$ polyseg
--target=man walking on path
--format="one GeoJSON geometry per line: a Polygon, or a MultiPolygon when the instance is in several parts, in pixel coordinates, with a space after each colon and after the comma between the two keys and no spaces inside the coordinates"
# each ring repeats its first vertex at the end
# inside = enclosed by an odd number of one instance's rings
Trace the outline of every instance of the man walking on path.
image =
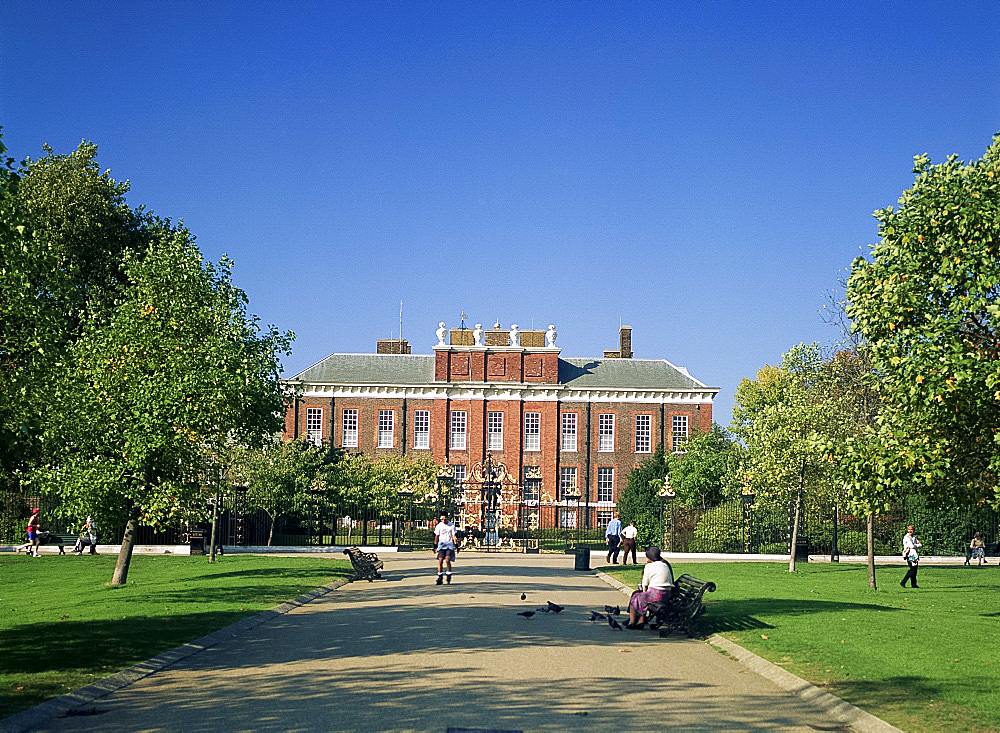
{"type": "Polygon", "coordinates": [[[917,550],[922,545],[914,534],[914,525],[909,525],[903,539],[903,556],[909,567],[900,585],[905,588],[907,580],[910,580],[912,588],[920,588],[917,584],[917,576],[919,557],[917,550]]]}
{"type": "Polygon", "coordinates": [[[447,583],[451,584],[452,572],[452,563],[455,557],[456,540],[454,526],[448,523],[446,512],[441,512],[439,521],[434,531],[434,545],[437,552],[437,575],[436,584],[441,585],[443,581],[443,567],[447,567],[447,583]]]}
{"type": "Polygon", "coordinates": [[[606,540],[608,549],[607,558],[607,563],[618,564],[620,537],[622,530],[622,524],[618,516],[614,515],[612,519],[608,524],[606,530],[606,540]]]}
{"type": "Polygon", "coordinates": [[[628,556],[631,551],[632,557],[632,563],[637,565],[636,550],[636,539],[638,531],[633,520],[622,531],[622,541],[623,551],[622,564],[628,564],[628,556]]]}

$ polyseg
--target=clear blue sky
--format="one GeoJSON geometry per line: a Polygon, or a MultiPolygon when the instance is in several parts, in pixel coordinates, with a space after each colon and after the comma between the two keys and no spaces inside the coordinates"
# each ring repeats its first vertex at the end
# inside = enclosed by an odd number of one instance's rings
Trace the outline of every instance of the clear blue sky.
{"type": "Polygon", "coordinates": [[[100,144],[100,164],[132,182],[131,201],[188,224],[208,258],[231,254],[254,313],[297,336],[287,375],[335,352],[372,352],[376,338],[398,335],[399,301],[405,301],[403,334],[418,352],[429,353],[439,319],[456,326],[463,309],[473,322],[557,326],[564,356],[595,356],[616,345],[619,321],[632,325],[636,357],[669,359],[720,391],[715,421],[728,425],[736,384],[798,342],[837,337],[816,315],[839,273],[876,237],[872,210],[891,204],[911,184],[912,155],[979,157],[1000,125],[1000,36],[995,3],[352,2],[16,2],[5,3],[0,22],[0,121],[11,154],[38,156],[44,142],[65,153],[85,138],[100,144]]]}

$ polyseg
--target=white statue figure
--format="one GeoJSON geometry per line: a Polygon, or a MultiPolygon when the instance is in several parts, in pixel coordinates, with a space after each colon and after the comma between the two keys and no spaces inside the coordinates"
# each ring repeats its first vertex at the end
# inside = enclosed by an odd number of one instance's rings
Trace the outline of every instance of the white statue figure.
{"type": "Polygon", "coordinates": [[[482,324],[477,323],[473,332],[474,344],[476,346],[482,346],[483,342],[484,332],[482,328],[482,324]]]}
{"type": "Polygon", "coordinates": [[[445,341],[447,333],[446,327],[444,322],[439,322],[439,327],[436,331],[436,335],[438,340],[437,346],[444,346],[446,345],[445,341]]]}
{"type": "Polygon", "coordinates": [[[549,324],[548,329],[546,335],[547,346],[551,347],[555,347],[556,343],[557,333],[553,324],[549,324]]]}
{"type": "Polygon", "coordinates": [[[518,324],[512,324],[509,334],[511,346],[520,347],[520,335],[518,331],[518,324]]]}

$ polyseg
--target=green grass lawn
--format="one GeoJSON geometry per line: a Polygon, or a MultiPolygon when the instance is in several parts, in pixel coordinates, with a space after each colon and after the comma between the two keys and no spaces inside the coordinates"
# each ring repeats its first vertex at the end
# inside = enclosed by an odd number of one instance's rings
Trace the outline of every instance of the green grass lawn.
{"type": "MultiPolygon", "coordinates": [[[[1000,570],[995,564],[987,567],[923,567],[919,574],[919,589],[905,591],[898,586],[906,567],[878,567],[879,591],[869,590],[865,565],[831,564],[799,564],[796,573],[789,573],[785,563],[675,563],[675,576],[685,572],[718,585],[716,593],[706,594],[706,612],[697,626],[699,633],[720,633],[748,649],[907,731],[999,731],[1000,723],[1000,570]]],[[[632,587],[640,580],[641,569],[604,568],[632,587]]]]}
{"type": "Polygon", "coordinates": [[[206,557],[134,556],[126,587],[109,587],[116,556],[44,556],[37,558],[0,554],[0,719],[72,690],[278,604],[338,578],[350,576],[350,563],[345,560],[239,555],[227,555],[211,565],[206,557]]]}

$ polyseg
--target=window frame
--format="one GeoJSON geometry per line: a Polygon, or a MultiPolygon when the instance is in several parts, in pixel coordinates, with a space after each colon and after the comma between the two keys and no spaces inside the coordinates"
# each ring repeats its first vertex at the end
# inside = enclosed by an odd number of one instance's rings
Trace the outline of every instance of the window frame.
{"type": "Polygon", "coordinates": [[[671,448],[673,453],[682,453],[687,452],[682,448],[690,440],[690,423],[689,416],[685,414],[675,414],[671,416],[671,448]],[[678,426],[683,424],[683,430],[678,430],[678,426]]]}
{"type": "Polygon", "coordinates": [[[359,408],[343,408],[341,420],[341,447],[346,448],[355,448],[359,447],[359,424],[360,412],[359,408]],[[348,413],[351,413],[351,421],[353,424],[353,442],[348,442],[348,413]]]}
{"type": "Polygon", "coordinates": [[[598,466],[597,471],[596,489],[597,503],[614,503],[614,490],[615,468],[612,466],[598,466]],[[604,492],[608,498],[602,498],[602,492],[604,492]]]}
{"type": "Polygon", "coordinates": [[[487,411],[487,450],[494,451],[503,451],[503,424],[504,413],[501,411],[487,411]]]}
{"type": "Polygon", "coordinates": [[[430,450],[430,410],[422,409],[415,409],[413,413],[413,450],[430,450]],[[418,427],[422,423],[425,429],[419,431],[418,427]],[[421,444],[418,444],[418,436],[422,438],[421,444]]]}
{"type": "Polygon", "coordinates": [[[615,452],[615,443],[616,413],[598,413],[598,452],[615,452]],[[605,439],[608,439],[610,447],[606,447],[605,439]],[[608,423],[610,423],[610,427],[608,429],[608,423]],[[605,419],[610,417],[610,420],[605,419]]]}
{"type": "Polygon", "coordinates": [[[524,412],[524,423],[523,450],[529,452],[536,452],[541,450],[540,430],[541,424],[541,412],[524,412]],[[529,445],[529,436],[531,439],[529,445]]]}
{"type": "Polygon", "coordinates": [[[323,436],[324,407],[307,406],[306,411],[306,442],[312,445],[322,445],[323,436]]]}
{"type": "Polygon", "coordinates": [[[379,408],[377,412],[376,428],[377,432],[376,447],[380,449],[389,449],[394,448],[395,409],[389,408],[379,408]],[[387,418],[388,427],[383,429],[383,417],[387,418]],[[387,434],[388,440],[383,439],[387,434]]]}
{"type": "Polygon", "coordinates": [[[575,412],[565,412],[561,414],[560,435],[560,450],[564,452],[576,452],[578,448],[578,435],[579,413],[575,412]]]}
{"type": "Polygon", "coordinates": [[[561,466],[559,474],[559,488],[558,501],[567,501],[566,496],[567,489],[573,489],[575,493],[579,491],[578,472],[578,466],[561,466]],[[567,485],[566,477],[572,475],[572,480],[571,485],[567,485]]]}
{"type": "Polygon", "coordinates": [[[648,413],[639,413],[635,415],[634,424],[634,453],[652,453],[652,415],[648,413]],[[640,432],[640,421],[646,422],[642,432],[640,432]],[[644,448],[640,444],[640,437],[644,442],[644,448]]]}
{"type": "Polygon", "coordinates": [[[451,450],[458,450],[463,451],[467,450],[468,430],[468,415],[466,410],[451,410],[449,420],[449,446],[451,450]],[[459,427],[458,422],[460,422],[461,431],[456,430],[459,427]],[[457,438],[462,437],[459,446],[457,438]]]}

